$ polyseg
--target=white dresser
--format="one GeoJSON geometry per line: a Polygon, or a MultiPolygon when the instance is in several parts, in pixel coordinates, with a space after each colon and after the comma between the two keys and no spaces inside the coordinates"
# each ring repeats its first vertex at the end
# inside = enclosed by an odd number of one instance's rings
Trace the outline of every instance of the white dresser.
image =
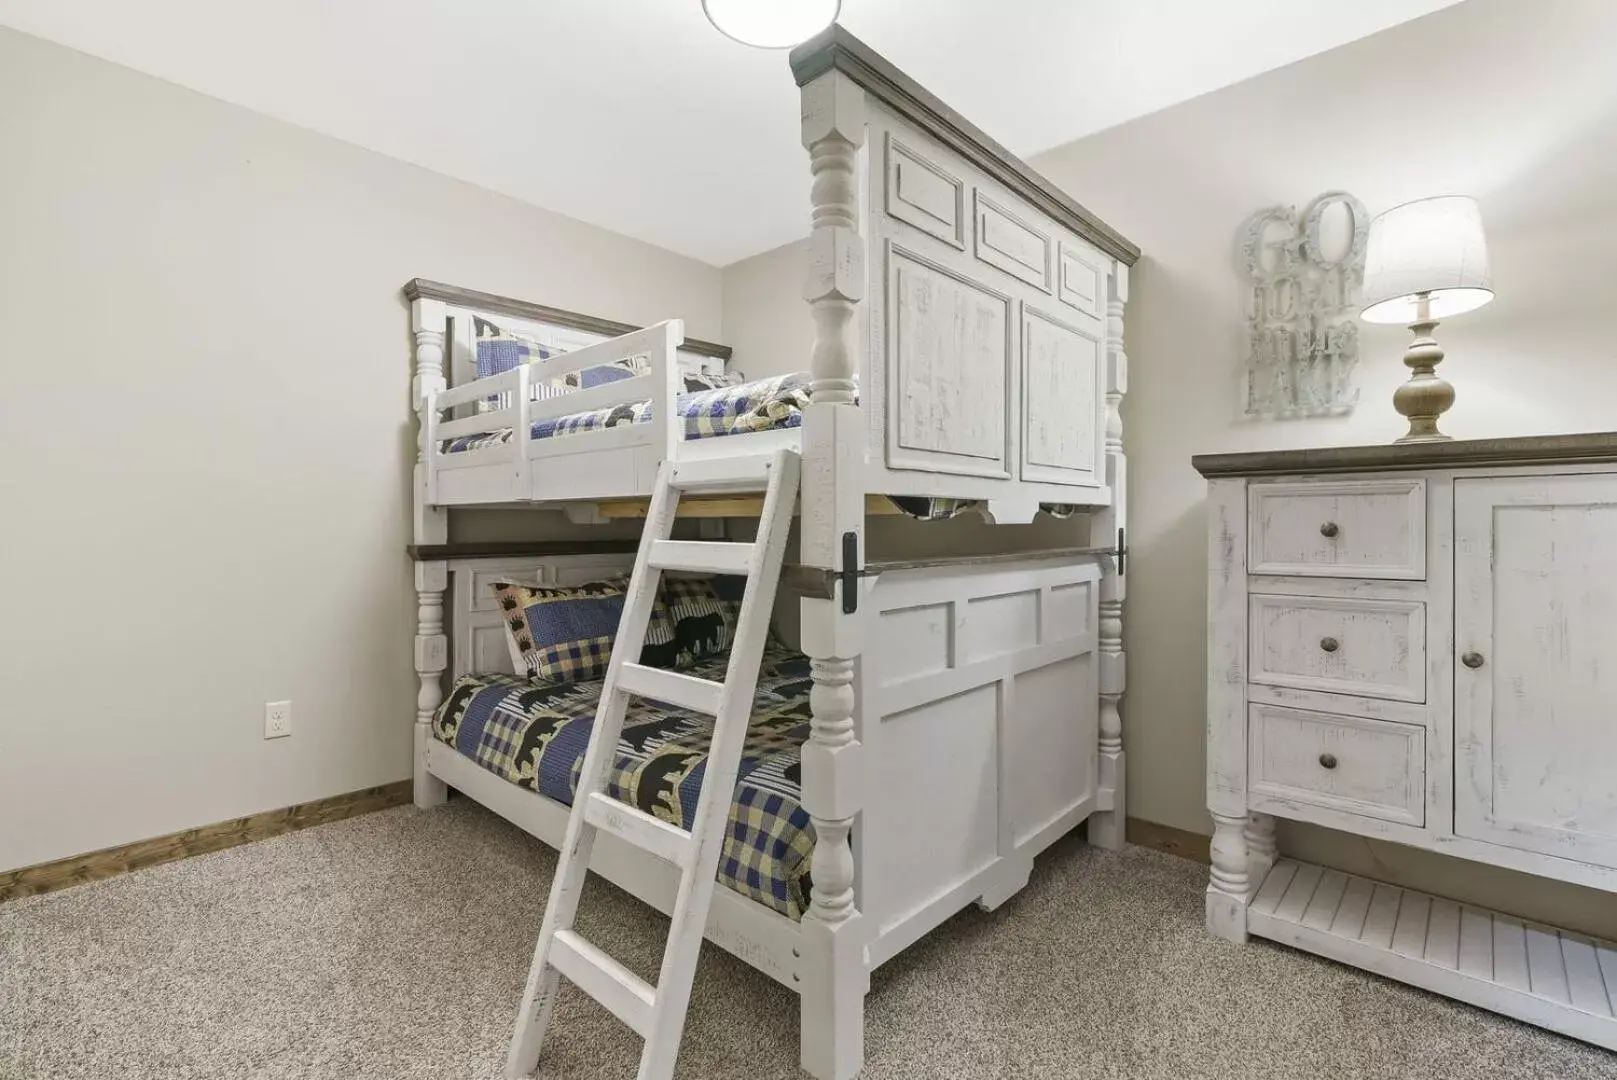
{"type": "Polygon", "coordinates": [[[1617,893],[1617,433],[1203,456],[1193,464],[1209,481],[1208,800],[1215,824],[1206,915],[1211,932],[1237,942],[1257,934],[1617,1050],[1617,945],[1276,856],[1274,818],[1295,819],[1617,893]]]}

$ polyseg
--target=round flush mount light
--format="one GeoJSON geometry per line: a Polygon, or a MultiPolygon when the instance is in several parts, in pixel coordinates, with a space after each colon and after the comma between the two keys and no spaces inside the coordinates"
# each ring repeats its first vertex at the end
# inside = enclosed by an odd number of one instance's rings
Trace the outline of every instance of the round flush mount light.
{"type": "Polygon", "coordinates": [[[703,0],[703,9],[709,20],[721,33],[742,44],[760,48],[789,48],[801,44],[834,22],[841,8],[841,0],[703,0]]]}

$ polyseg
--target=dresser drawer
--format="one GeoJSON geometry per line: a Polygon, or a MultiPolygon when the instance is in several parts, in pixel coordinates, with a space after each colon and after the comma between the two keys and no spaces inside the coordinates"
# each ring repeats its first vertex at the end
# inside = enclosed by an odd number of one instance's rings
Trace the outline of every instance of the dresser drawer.
{"type": "Polygon", "coordinates": [[[1387,480],[1252,483],[1249,487],[1249,574],[1422,580],[1426,574],[1426,493],[1423,479],[1391,479],[1387,480]]]}
{"type": "Polygon", "coordinates": [[[1253,594],[1249,599],[1250,654],[1248,679],[1253,683],[1412,702],[1425,702],[1425,604],[1416,601],[1253,594]]]}
{"type": "Polygon", "coordinates": [[[1299,803],[1351,815],[1418,826],[1424,825],[1424,727],[1341,716],[1261,704],[1250,706],[1248,733],[1248,794],[1252,808],[1284,814],[1299,803]]]}

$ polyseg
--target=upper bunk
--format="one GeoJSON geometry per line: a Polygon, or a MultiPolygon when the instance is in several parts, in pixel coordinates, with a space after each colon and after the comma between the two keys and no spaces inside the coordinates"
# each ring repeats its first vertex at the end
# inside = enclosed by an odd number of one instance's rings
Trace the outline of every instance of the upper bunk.
{"type": "Polygon", "coordinates": [[[525,503],[599,503],[646,498],[662,460],[773,452],[783,446],[836,459],[823,467],[872,506],[882,496],[981,505],[993,521],[1027,521],[1043,507],[1104,507],[1114,500],[1106,455],[1121,451],[1117,409],[1125,384],[1121,340],[1128,271],[1139,250],[1063,192],[837,25],[790,55],[802,96],[802,136],[815,182],[804,295],[814,315],[817,342],[797,373],[743,388],[726,385],[727,348],[686,339],[678,319],[641,330],[432,282],[412,281],[406,289],[415,322],[422,453],[418,497],[429,507],[525,503]],[[496,338],[526,332],[550,341],[490,365],[491,325],[496,338]],[[815,438],[812,415],[823,406],[819,427],[835,437],[815,438]]]}

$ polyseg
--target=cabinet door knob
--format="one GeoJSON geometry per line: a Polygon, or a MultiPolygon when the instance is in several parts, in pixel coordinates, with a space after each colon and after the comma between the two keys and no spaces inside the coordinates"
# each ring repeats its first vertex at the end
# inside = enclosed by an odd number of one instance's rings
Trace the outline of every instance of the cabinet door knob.
{"type": "Polygon", "coordinates": [[[1461,658],[1462,663],[1467,667],[1473,669],[1480,668],[1484,663],[1484,658],[1480,653],[1473,651],[1468,651],[1463,654],[1461,658]]]}
{"type": "Polygon", "coordinates": [[[1320,531],[1321,535],[1327,538],[1335,538],[1339,532],[1339,527],[1335,522],[1327,521],[1320,526],[1320,531]]]}
{"type": "Polygon", "coordinates": [[[1334,754],[1328,752],[1320,754],[1319,763],[1324,769],[1331,770],[1336,768],[1338,764],[1338,759],[1334,754]]]}
{"type": "Polygon", "coordinates": [[[1326,637],[1320,640],[1320,648],[1327,653],[1333,653],[1339,649],[1340,645],[1337,639],[1333,637],[1326,637]]]}

